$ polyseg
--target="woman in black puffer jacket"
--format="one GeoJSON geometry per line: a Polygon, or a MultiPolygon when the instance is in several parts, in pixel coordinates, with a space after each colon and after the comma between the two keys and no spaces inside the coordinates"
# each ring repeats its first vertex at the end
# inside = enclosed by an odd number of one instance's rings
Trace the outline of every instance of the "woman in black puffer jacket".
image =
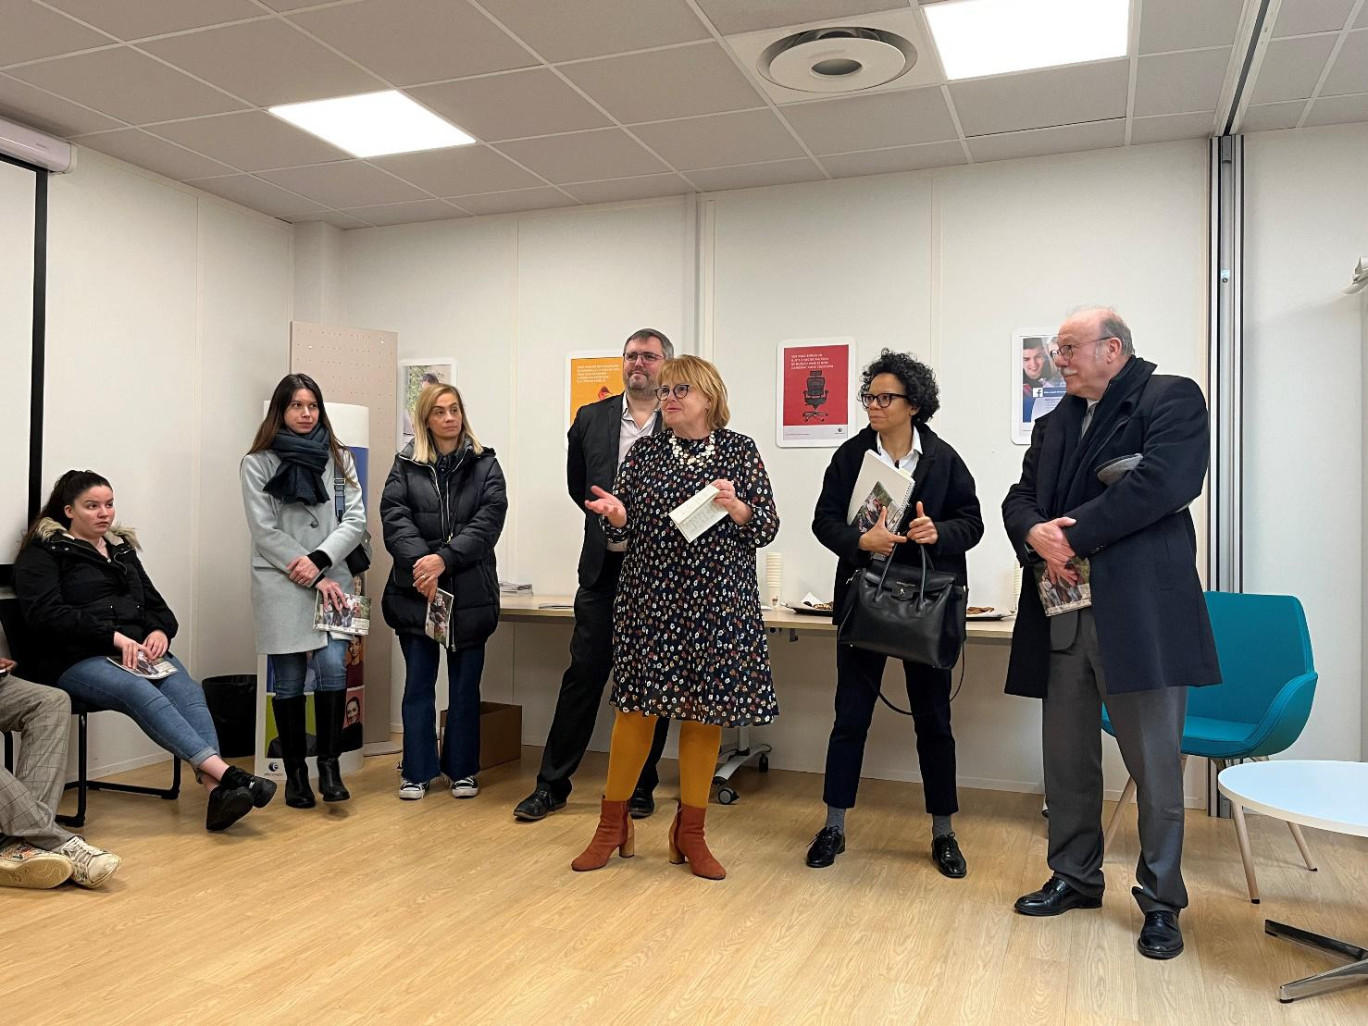
{"type": "Polygon", "coordinates": [[[439,772],[447,775],[454,798],[478,795],[480,681],[483,668],[485,642],[498,623],[499,599],[494,549],[503,527],[507,509],[505,481],[493,450],[482,446],[471,431],[461,396],[454,386],[438,384],[423,389],[413,413],[415,440],[396,456],[380,505],[385,544],[395,563],[383,596],[383,618],[397,633],[407,668],[403,704],[403,768],[400,798],[420,799],[439,772]],[[439,760],[435,730],[435,686],[441,645],[426,634],[429,604],[440,589],[454,596],[447,631],[449,702],[443,748],[439,760]]]}

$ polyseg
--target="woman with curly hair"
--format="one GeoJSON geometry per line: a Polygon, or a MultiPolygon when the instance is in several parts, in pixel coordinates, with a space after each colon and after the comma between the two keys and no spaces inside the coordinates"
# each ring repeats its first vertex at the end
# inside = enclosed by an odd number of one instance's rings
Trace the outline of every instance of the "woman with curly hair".
{"type": "MultiPolygon", "coordinates": [[[[840,609],[852,576],[876,559],[920,565],[918,546],[923,546],[937,570],[953,572],[960,584],[967,585],[966,552],[980,541],[984,530],[973,478],[958,453],[926,425],[939,408],[938,388],[932,370],[908,354],[885,351],[864,370],[859,398],[869,417],[869,426],[841,446],[832,457],[814,513],[813,530],[819,541],[838,556],[833,605],[840,609]],[[846,516],[865,453],[873,451],[881,461],[908,474],[914,482],[910,498],[897,523],[887,523],[885,510],[867,531],[847,522],[846,516]]],[[[824,786],[827,820],[807,851],[807,864],[814,868],[829,867],[845,849],[845,812],[855,804],[865,745],[887,658],[882,655],[838,644],[836,662],[835,720],[829,739],[824,786]]],[[[951,727],[951,671],[903,661],[906,688],[914,722],[927,812],[932,816],[932,858],[940,872],[952,878],[963,877],[968,869],[951,827],[951,816],[957,811],[955,745],[951,727]]]]}

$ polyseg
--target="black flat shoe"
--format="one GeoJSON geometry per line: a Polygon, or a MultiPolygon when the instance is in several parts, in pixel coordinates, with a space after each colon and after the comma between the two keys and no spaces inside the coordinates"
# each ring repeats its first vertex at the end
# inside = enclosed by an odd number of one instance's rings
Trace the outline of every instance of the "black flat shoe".
{"type": "Polygon", "coordinates": [[[1050,879],[1041,889],[1021,897],[1015,902],[1014,907],[1018,913],[1030,916],[1053,916],[1061,914],[1072,909],[1094,909],[1102,907],[1102,897],[1090,897],[1073,888],[1064,880],[1056,876],[1050,879]]]}
{"type": "Polygon", "coordinates": [[[1140,953],[1149,958],[1163,960],[1175,957],[1183,952],[1184,944],[1176,912],[1167,910],[1158,910],[1145,913],[1145,920],[1137,942],[1137,947],[1140,953]]]}
{"type": "Polygon", "coordinates": [[[539,787],[531,794],[520,802],[514,809],[514,817],[521,821],[538,821],[545,818],[550,813],[564,808],[566,804],[566,799],[557,799],[549,790],[539,787]]]}
{"type": "Polygon", "coordinates": [[[250,774],[236,766],[230,766],[221,779],[221,783],[231,788],[245,788],[250,792],[254,808],[264,808],[276,795],[278,785],[272,780],[250,774]]]}
{"type": "Polygon", "coordinates": [[[253,808],[253,801],[250,791],[243,787],[234,788],[221,784],[210,792],[206,817],[206,829],[210,831],[220,831],[227,828],[247,814],[253,808]]]}
{"type": "Polygon", "coordinates": [[[821,829],[811,843],[806,856],[806,864],[812,868],[825,868],[833,865],[836,857],[846,850],[844,833],[834,826],[828,826],[821,829]]]}
{"type": "Polygon", "coordinates": [[[954,832],[934,838],[932,848],[932,858],[941,874],[951,878],[963,878],[967,872],[967,864],[959,847],[954,832]]]}
{"type": "Polygon", "coordinates": [[[644,788],[638,787],[631,796],[629,803],[629,813],[632,819],[642,819],[651,816],[656,808],[652,792],[644,788]]]}

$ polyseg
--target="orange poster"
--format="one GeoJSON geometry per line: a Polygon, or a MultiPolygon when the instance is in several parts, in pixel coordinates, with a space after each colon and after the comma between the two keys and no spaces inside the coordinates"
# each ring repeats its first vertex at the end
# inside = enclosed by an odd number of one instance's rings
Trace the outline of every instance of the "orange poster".
{"type": "Polygon", "coordinates": [[[566,396],[567,408],[566,425],[568,429],[580,407],[623,392],[622,355],[617,351],[573,352],[567,358],[566,396]]]}

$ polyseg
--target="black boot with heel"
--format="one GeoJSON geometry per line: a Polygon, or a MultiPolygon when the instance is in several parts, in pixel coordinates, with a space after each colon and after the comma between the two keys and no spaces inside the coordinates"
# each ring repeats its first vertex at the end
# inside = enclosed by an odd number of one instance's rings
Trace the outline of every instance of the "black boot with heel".
{"type": "Polygon", "coordinates": [[[307,751],[305,725],[306,697],[302,695],[292,698],[273,697],[273,707],[286,775],[285,798],[287,806],[294,808],[313,808],[316,803],[310,784],[306,759],[307,751]]]}
{"type": "Polygon", "coordinates": [[[317,735],[317,758],[319,790],[325,804],[346,801],[351,797],[341,778],[339,763],[346,697],[346,690],[327,690],[314,693],[317,735]]]}

